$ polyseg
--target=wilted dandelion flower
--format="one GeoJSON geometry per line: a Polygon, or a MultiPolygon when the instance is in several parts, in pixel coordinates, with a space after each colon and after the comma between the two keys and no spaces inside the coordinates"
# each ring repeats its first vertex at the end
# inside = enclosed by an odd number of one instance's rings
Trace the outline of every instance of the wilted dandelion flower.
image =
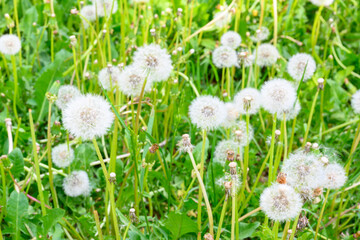
{"type": "Polygon", "coordinates": [[[64,110],[69,102],[75,98],[81,95],[80,91],[75,87],[71,85],[64,85],[59,88],[57,96],[57,101],[56,99],[55,103],[59,109],[64,110]]]}
{"type": "Polygon", "coordinates": [[[64,168],[70,165],[71,163],[74,159],[74,152],[72,148],[65,143],[66,144],[62,144],[58,145],[52,149],[52,160],[53,162],[57,167],[64,168]]]}
{"type": "Polygon", "coordinates": [[[277,115],[277,119],[282,121],[283,119],[283,113],[285,113],[285,119],[286,121],[294,119],[299,113],[301,109],[301,105],[300,105],[299,101],[296,101],[295,106],[290,109],[286,110],[285,112],[278,114],[277,115]]]}
{"type": "Polygon", "coordinates": [[[236,120],[239,116],[239,112],[237,107],[234,103],[230,102],[226,103],[225,102],[225,107],[227,112],[225,120],[222,124],[223,127],[226,128],[231,128],[236,122],[236,120]]]}
{"type": "Polygon", "coordinates": [[[225,161],[233,161],[238,153],[239,155],[240,153],[240,148],[241,148],[239,144],[232,140],[221,140],[217,145],[215,149],[214,156],[214,160],[219,163],[223,165],[227,162],[225,161]]]}
{"type": "Polygon", "coordinates": [[[205,130],[210,130],[218,128],[225,120],[227,112],[225,106],[225,104],[216,97],[210,96],[200,96],[193,100],[189,108],[189,115],[192,123],[205,130]]]}
{"type": "Polygon", "coordinates": [[[110,66],[104,68],[99,72],[98,77],[99,82],[100,82],[104,89],[109,90],[114,89],[117,85],[118,87],[119,80],[120,78],[119,77],[121,73],[120,69],[116,66],[110,66]]]}
{"type": "Polygon", "coordinates": [[[85,196],[89,195],[91,189],[88,176],[86,172],[81,170],[79,171],[74,171],[64,179],[63,184],[63,186],[65,194],[71,197],[76,197],[81,195],[85,196]]]}
{"type": "Polygon", "coordinates": [[[360,90],[359,90],[354,94],[353,95],[351,100],[351,104],[353,109],[356,114],[360,114],[360,90]]]}
{"type": "Polygon", "coordinates": [[[80,137],[84,140],[89,140],[98,137],[103,136],[108,130],[111,126],[113,122],[114,116],[110,108],[110,104],[100,96],[88,94],[79,97],[68,103],[68,106],[64,109],[63,114],[63,119],[64,127],[72,134],[76,137],[80,137]]]}
{"type": "Polygon", "coordinates": [[[278,50],[273,45],[266,43],[265,44],[261,44],[257,49],[255,56],[257,56],[256,60],[256,64],[261,67],[270,66],[276,63],[277,60],[280,56],[278,50]]]}
{"type": "Polygon", "coordinates": [[[271,80],[264,83],[261,89],[262,104],[263,108],[272,114],[278,113],[279,114],[287,111],[293,107],[296,100],[296,92],[295,88],[292,83],[284,79],[278,78],[271,80]]]}
{"type": "Polygon", "coordinates": [[[287,175],[287,183],[291,186],[297,191],[306,199],[312,198],[312,190],[323,186],[325,180],[324,167],[322,163],[316,155],[310,153],[306,153],[302,151],[297,152],[292,154],[286,159],[284,161],[281,171],[287,175]]]}
{"type": "Polygon", "coordinates": [[[264,27],[259,28],[261,29],[257,29],[254,35],[255,36],[251,36],[252,41],[257,42],[266,40],[269,36],[270,33],[268,28],[264,27]]]}
{"type": "Polygon", "coordinates": [[[234,183],[235,185],[235,192],[239,192],[241,189],[242,182],[241,180],[241,176],[240,174],[232,175],[228,173],[225,173],[224,176],[216,180],[216,184],[220,187],[225,189],[227,191],[229,196],[231,194],[231,190],[233,186],[234,183]]]}
{"type": "MultiPolygon", "coordinates": [[[[118,84],[120,89],[125,95],[130,96],[139,96],[141,93],[142,88],[146,77],[142,71],[139,72],[137,67],[133,66],[135,65],[126,66],[119,76],[119,80],[118,84]]],[[[149,92],[151,89],[151,81],[147,80],[144,90],[144,92],[149,92]]]]}
{"type": "Polygon", "coordinates": [[[236,142],[242,147],[246,146],[250,143],[253,138],[254,132],[253,128],[249,123],[248,129],[247,129],[245,121],[238,121],[234,127],[233,126],[232,139],[236,142]]]}
{"type": "Polygon", "coordinates": [[[194,147],[191,143],[191,139],[189,135],[188,134],[184,134],[183,133],[182,138],[177,144],[178,147],[180,152],[183,153],[187,153],[192,151],[194,147]]]}
{"type": "Polygon", "coordinates": [[[85,28],[88,28],[89,26],[88,22],[92,22],[96,20],[96,9],[94,5],[86,5],[88,6],[84,6],[80,11],[81,16],[87,19],[82,19],[83,24],[85,28]]]}
{"type": "Polygon", "coordinates": [[[310,0],[314,5],[321,6],[327,6],[331,5],[334,1],[335,0],[310,0]]]}
{"type": "Polygon", "coordinates": [[[116,12],[118,9],[118,4],[117,0],[95,0],[95,2],[94,4],[96,8],[98,16],[102,17],[107,16],[107,17],[111,15],[112,14],[116,13],[116,12]]]}
{"type": "Polygon", "coordinates": [[[256,114],[258,111],[261,105],[261,97],[260,93],[257,89],[253,88],[244,88],[244,89],[237,93],[234,98],[234,101],[238,109],[241,114],[245,114],[249,113],[250,115],[252,114],[256,114]]]}
{"type": "Polygon", "coordinates": [[[300,195],[290,186],[283,184],[276,183],[271,186],[265,189],[261,195],[260,200],[260,205],[262,209],[269,218],[276,221],[285,221],[290,220],[298,216],[301,211],[303,203],[300,195]]]}
{"type": "Polygon", "coordinates": [[[5,55],[14,55],[18,53],[20,51],[21,47],[21,42],[19,38],[15,35],[11,34],[5,34],[0,37],[0,52],[4,54],[5,55]]]}
{"type": "Polygon", "coordinates": [[[241,43],[241,36],[237,33],[233,31],[229,31],[225,33],[224,33],[221,38],[221,44],[225,46],[231,47],[231,48],[235,49],[239,47],[241,43]]]}
{"type": "Polygon", "coordinates": [[[287,71],[292,78],[298,81],[300,81],[304,73],[304,75],[303,81],[310,79],[313,75],[316,69],[316,63],[312,56],[308,54],[304,53],[298,53],[291,57],[288,62],[287,67],[287,71]],[[306,66],[306,71],[305,69],[306,66]]]}
{"type": "Polygon", "coordinates": [[[252,65],[254,63],[255,57],[253,55],[246,51],[241,51],[237,53],[238,59],[238,63],[239,65],[243,65],[244,67],[248,67],[252,65]]]}
{"type": "Polygon", "coordinates": [[[217,12],[214,16],[214,19],[217,19],[215,23],[215,26],[219,28],[223,28],[224,27],[228,24],[230,23],[231,19],[231,13],[228,13],[230,12],[224,10],[224,11],[217,12]]]}
{"type": "Polygon", "coordinates": [[[336,163],[331,163],[333,164],[328,164],[325,168],[325,174],[326,178],[324,186],[326,188],[332,189],[336,189],[342,187],[345,183],[347,179],[346,173],[345,170],[340,164],[336,163]]]}
{"type": "Polygon", "coordinates": [[[221,68],[228,67],[237,66],[237,56],[236,52],[233,48],[226,46],[220,46],[213,51],[212,56],[213,54],[212,58],[213,62],[216,67],[221,68]]]}
{"type": "Polygon", "coordinates": [[[147,77],[149,81],[153,81],[158,82],[167,80],[169,78],[173,68],[171,58],[169,54],[167,53],[166,49],[162,49],[159,45],[153,44],[145,45],[137,49],[137,50],[134,54],[133,61],[133,65],[140,69],[138,71],[143,71],[147,77]]]}

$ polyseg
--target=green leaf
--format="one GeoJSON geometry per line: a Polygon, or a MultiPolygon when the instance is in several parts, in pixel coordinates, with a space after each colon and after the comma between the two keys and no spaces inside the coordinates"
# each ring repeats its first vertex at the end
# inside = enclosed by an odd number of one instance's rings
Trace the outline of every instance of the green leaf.
{"type": "Polygon", "coordinates": [[[171,212],[168,217],[168,218],[165,223],[165,228],[169,230],[172,233],[173,239],[177,239],[183,235],[189,233],[196,232],[198,231],[196,223],[188,217],[186,215],[173,212],[171,212]]]}
{"type": "Polygon", "coordinates": [[[25,217],[28,213],[28,206],[29,206],[27,197],[22,193],[18,193],[17,191],[13,191],[10,196],[7,203],[7,214],[8,222],[10,226],[10,232],[14,235],[14,239],[20,239],[20,228],[22,227],[23,221],[25,217]]]}
{"type": "Polygon", "coordinates": [[[11,172],[15,178],[21,177],[20,176],[20,175],[24,170],[24,161],[22,153],[20,149],[19,148],[15,148],[8,156],[9,159],[13,165],[11,169],[11,172]]]}
{"type": "Polygon", "coordinates": [[[43,224],[43,233],[44,235],[48,234],[49,230],[64,216],[65,212],[65,210],[57,208],[53,209],[51,209],[47,210],[47,214],[43,217],[42,216],[43,224]]]}
{"type": "Polygon", "coordinates": [[[245,223],[241,222],[239,224],[239,239],[245,239],[243,238],[251,237],[252,235],[255,231],[260,225],[260,222],[249,223],[245,223]]]}

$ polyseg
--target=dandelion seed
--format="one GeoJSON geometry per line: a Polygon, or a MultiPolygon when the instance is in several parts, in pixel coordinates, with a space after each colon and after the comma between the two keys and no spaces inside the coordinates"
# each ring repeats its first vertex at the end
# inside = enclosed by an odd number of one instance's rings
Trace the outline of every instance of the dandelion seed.
{"type": "Polygon", "coordinates": [[[72,148],[65,143],[66,144],[62,144],[58,145],[52,149],[52,160],[54,164],[58,167],[63,168],[67,167],[71,164],[74,159],[74,152],[72,148]]]}
{"type": "Polygon", "coordinates": [[[304,53],[298,53],[291,57],[288,62],[287,67],[287,71],[292,78],[298,81],[300,81],[303,75],[304,75],[303,81],[306,81],[312,77],[316,69],[316,63],[312,56],[308,54],[304,53]],[[305,69],[306,66],[306,71],[305,69]]]}
{"type": "Polygon", "coordinates": [[[241,51],[237,53],[238,59],[238,63],[239,65],[243,65],[245,67],[249,67],[254,63],[255,57],[253,55],[246,51],[241,51]]]}
{"type": "Polygon", "coordinates": [[[100,71],[98,75],[98,79],[101,85],[104,89],[109,90],[116,88],[118,86],[120,79],[121,70],[116,66],[109,65],[109,66],[104,68],[100,71]]]}
{"type": "Polygon", "coordinates": [[[336,163],[331,163],[333,164],[328,164],[325,168],[325,172],[326,180],[324,186],[326,188],[332,189],[336,189],[342,187],[345,183],[347,179],[346,173],[345,170],[340,164],[336,163]]]}
{"type": "Polygon", "coordinates": [[[194,124],[198,127],[205,130],[212,130],[217,128],[221,126],[221,124],[225,121],[227,113],[225,106],[225,104],[216,97],[210,96],[201,96],[193,100],[189,108],[189,113],[191,121],[194,124]]]}
{"type": "Polygon", "coordinates": [[[268,39],[270,33],[268,28],[262,26],[261,28],[256,30],[255,35],[251,37],[251,40],[255,42],[258,42],[263,41],[267,39],[268,39]]]}
{"type": "Polygon", "coordinates": [[[261,97],[260,93],[257,89],[251,88],[245,88],[236,94],[234,98],[234,101],[238,109],[241,114],[247,114],[247,113],[251,115],[257,113],[261,105],[261,97]]]}
{"type": "Polygon", "coordinates": [[[303,203],[300,196],[292,187],[285,184],[280,184],[276,183],[271,186],[265,189],[261,195],[260,200],[260,205],[262,209],[269,218],[276,221],[285,221],[290,220],[296,217],[301,211],[303,203]]]}
{"type": "Polygon", "coordinates": [[[235,50],[230,47],[224,46],[220,46],[214,50],[212,54],[212,58],[213,62],[216,67],[221,68],[236,66],[238,65],[237,60],[237,55],[235,50]]]}
{"type": "Polygon", "coordinates": [[[331,5],[334,1],[335,0],[310,0],[310,3],[311,1],[314,5],[319,6],[327,6],[331,5]]]}
{"type": "Polygon", "coordinates": [[[295,106],[290,109],[289,109],[285,111],[281,114],[277,114],[277,119],[281,121],[283,120],[283,115],[285,112],[285,120],[288,121],[294,119],[299,113],[301,109],[301,105],[300,105],[299,101],[296,101],[295,106]]]}
{"type": "Polygon", "coordinates": [[[0,37],[0,52],[4,54],[5,55],[14,55],[18,53],[20,51],[21,47],[21,42],[19,38],[15,35],[11,34],[5,34],[0,37]]]}
{"type": "Polygon", "coordinates": [[[100,96],[88,94],[86,95],[80,96],[68,103],[68,106],[64,109],[63,114],[63,122],[64,126],[70,133],[76,137],[80,137],[84,140],[88,140],[105,135],[111,126],[113,122],[114,116],[110,108],[110,104],[100,96]]]}
{"type": "Polygon", "coordinates": [[[360,90],[359,90],[354,94],[353,95],[351,100],[351,104],[353,109],[356,114],[360,114],[360,90]]]}
{"type": "Polygon", "coordinates": [[[70,101],[76,98],[77,97],[81,96],[81,94],[79,90],[75,87],[71,85],[64,85],[59,88],[57,96],[57,101],[56,99],[55,103],[59,109],[64,110],[70,101]]]}
{"type": "Polygon", "coordinates": [[[242,147],[244,147],[248,145],[251,141],[253,139],[254,131],[251,125],[249,123],[248,130],[248,134],[247,131],[246,122],[244,121],[238,121],[234,127],[234,131],[232,133],[232,139],[236,142],[242,147]]]}
{"type": "Polygon", "coordinates": [[[239,144],[232,140],[221,140],[217,145],[215,149],[214,156],[214,161],[220,163],[221,165],[225,165],[226,161],[228,161],[228,155],[230,151],[234,156],[236,152],[236,154],[240,154],[240,150],[241,148],[239,144]]]}
{"type": "Polygon", "coordinates": [[[79,171],[74,171],[64,179],[63,184],[63,186],[65,194],[71,197],[76,197],[81,195],[85,196],[89,195],[89,194],[91,190],[90,184],[88,176],[86,172],[81,170],[79,171]]]}
{"type": "Polygon", "coordinates": [[[230,128],[234,126],[236,122],[236,120],[239,116],[239,112],[238,109],[234,103],[228,102],[229,103],[225,103],[225,107],[227,112],[226,117],[222,125],[225,128],[230,128]]]}
{"type": "MultiPolygon", "coordinates": [[[[137,67],[133,65],[132,65],[125,67],[123,71],[121,72],[119,76],[119,80],[118,84],[121,91],[126,95],[135,97],[140,95],[141,93],[142,88],[144,84],[145,78],[146,77],[142,71],[139,72],[137,67]]],[[[148,78],[146,84],[144,88],[144,92],[148,92],[151,91],[151,87],[152,83],[148,78]]]]}
{"type": "Polygon", "coordinates": [[[259,46],[255,54],[253,55],[257,56],[256,63],[258,66],[262,67],[271,66],[276,63],[277,59],[281,56],[280,55],[277,49],[273,45],[266,43],[264,43],[259,46]]]}
{"type": "Polygon", "coordinates": [[[92,22],[96,20],[96,9],[94,5],[86,5],[88,6],[84,6],[80,11],[81,16],[82,16],[86,19],[82,19],[82,23],[83,23],[85,29],[89,27],[89,23],[87,22],[92,22]]]}
{"type": "Polygon", "coordinates": [[[143,71],[147,76],[149,81],[153,81],[158,82],[167,80],[169,78],[173,68],[171,58],[169,54],[167,53],[166,49],[162,49],[159,45],[153,44],[149,44],[151,45],[146,45],[137,49],[137,50],[134,54],[133,65],[140,69],[137,71],[143,71]]]}
{"type": "Polygon", "coordinates": [[[284,79],[277,79],[279,78],[265,82],[261,89],[262,104],[263,108],[272,114],[278,113],[279,114],[288,111],[293,107],[296,100],[296,92],[295,88],[292,83],[284,79]]]}
{"type": "Polygon", "coordinates": [[[215,26],[219,28],[223,28],[230,23],[231,19],[231,13],[228,13],[230,12],[224,10],[224,11],[217,12],[214,16],[214,19],[217,19],[215,23],[215,26]]]}
{"type": "Polygon", "coordinates": [[[194,147],[191,143],[191,140],[189,135],[188,134],[184,134],[183,136],[182,134],[182,138],[177,144],[178,147],[180,152],[183,153],[185,153],[192,152],[192,151],[194,147]]]}
{"type": "Polygon", "coordinates": [[[233,31],[229,31],[225,33],[224,33],[221,38],[221,44],[225,46],[231,47],[231,48],[235,49],[239,47],[241,43],[241,36],[237,33],[233,31]]]}
{"type": "Polygon", "coordinates": [[[118,4],[117,0],[95,0],[94,6],[95,5],[97,11],[97,15],[101,17],[107,16],[108,17],[112,14],[116,13],[118,9],[118,4]]]}

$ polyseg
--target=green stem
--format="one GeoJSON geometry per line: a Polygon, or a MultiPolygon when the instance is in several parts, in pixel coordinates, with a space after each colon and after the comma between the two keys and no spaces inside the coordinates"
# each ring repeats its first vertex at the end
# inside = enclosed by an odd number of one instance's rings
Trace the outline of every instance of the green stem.
{"type": "Polygon", "coordinates": [[[307,139],[311,125],[311,123],[314,112],[316,104],[317,98],[319,94],[320,88],[318,88],[313,100],[309,116],[307,124],[306,130],[303,141],[302,147],[304,147],[307,141],[307,139]]]}
{"type": "Polygon", "coordinates": [[[300,213],[296,218],[293,223],[291,234],[289,240],[293,240],[295,236],[296,232],[297,225],[300,215],[300,213]]]}
{"type": "Polygon", "coordinates": [[[276,122],[277,118],[277,114],[276,112],[273,116],[272,137],[271,135],[271,139],[270,153],[269,170],[268,179],[268,183],[269,187],[271,185],[273,180],[272,178],[273,174],[274,158],[274,152],[275,140],[276,122]]]}
{"type": "Polygon", "coordinates": [[[13,70],[14,86],[13,104],[13,108],[14,114],[17,120],[18,120],[17,107],[18,88],[18,80],[16,64],[16,60],[14,55],[11,55],[11,61],[13,70]]]}
{"type": "Polygon", "coordinates": [[[221,213],[219,224],[217,230],[216,239],[214,240],[219,240],[221,234],[221,230],[223,222],[225,215],[226,210],[228,201],[228,197],[226,195],[223,203],[223,207],[221,213]]]}
{"type": "Polygon", "coordinates": [[[329,188],[326,193],[325,197],[321,210],[318,220],[315,233],[314,240],[316,240],[318,235],[318,232],[320,228],[321,222],[325,208],[329,194],[330,190],[329,188]]]}
{"type": "Polygon", "coordinates": [[[288,219],[288,222],[287,220],[284,228],[282,240],[286,240],[287,238],[288,230],[290,225],[290,221],[288,219]]]}

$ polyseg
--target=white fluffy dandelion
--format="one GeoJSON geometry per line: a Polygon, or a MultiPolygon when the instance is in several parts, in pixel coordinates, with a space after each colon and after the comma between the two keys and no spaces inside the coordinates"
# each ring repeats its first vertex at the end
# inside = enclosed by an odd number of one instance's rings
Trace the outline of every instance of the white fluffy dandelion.
{"type": "Polygon", "coordinates": [[[254,55],[253,55],[246,51],[241,51],[237,53],[238,59],[238,63],[241,67],[242,64],[244,67],[249,67],[253,64],[255,59],[254,55]]]}
{"type": "Polygon", "coordinates": [[[351,105],[353,109],[356,114],[360,114],[360,90],[359,90],[354,94],[353,95],[351,101],[351,105]]]}
{"type": "Polygon", "coordinates": [[[241,43],[241,36],[237,33],[233,31],[229,31],[225,33],[224,33],[221,38],[221,44],[225,46],[231,47],[231,48],[235,49],[239,47],[241,43]]]}
{"type": "Polygon", "coordinates": [[[234,101],[238,109],[241,114],[245,114],[249,113],[250,115],[255,114],[257,113],[261,105],[261,95],[259,91],[257,89],[253,88],[244,88],[244,89],[237,93],[234,98],[234,101]]]}
{"type": "MultiPolygon", "coordinates": [[[[125,67],[123,71],[121,73],[119,77],[119,81],[118,84],[120,89],[125,95],[130,96],[139,96],[141,93],[142,88],[146,77],[144,73],[142,71],[138,71],[138,68],[133,65],[128,65],[130,66],[125,67]]],[[[148,92],[151,90],[151,86],[152,82],[149,80],[147,80],[144,90],[144,92],[148,92]]]]}
{"type": "Polygon", "coordinates": [[[251,141],[253,138],[254,132],[253,128],[249,123],[248,130],[245,121],[238,121],[233,128],[232,137],[232,139],[236,142],[242,147],[244,147],[248,145],[251,141]]]}
{"type": "Polygon", "coordinates": [[[261,195],[260,200],[260,205],[262,209],[269,218],[276,221],[285,221],[290,220],[298,216],[302,209],[303,203],[301,197],[292,187],[285,184],[280,184],[276,183],[271,186],[265,189],[261,195]]]}
{"type": "Polygon", "coordinates": [[[21,42],[19,38],[15,35],[11,34],[5,34],[0,37],[0,52],[6,55],[14,55],[18,53],[20,51],[21,47],[21,42]]]}
{"type": "Polygon", "coordinates": [[[221,125],[225,120],[227,112],[226,111],[225,104],[216,97],[210,96],[200,96],[193,100],[189,108],[189,115],[192,123],[205,130],[212,130],[217,128],[221,126],[221,125]]]}
{"type": "Polygon", "coordinates": [[[273,45],[266,43],[264,43],[259,46],[255,54],[256,58],[256,64],[261,67],[270,66],[276,63],[277,59],[281,56],[280,55],[277,49],[273,45]]]}
{"type": "Polygon", "coordinates": [[[336,163],[331,163],[333,164],[328,164],[325,168],[325,174],[326,178],[324,186],[326,188],[332,189],[336,189],[342,187],[345,183],[347,179],[346,173],[345,170],[340,164],[336,163]]]}
{"type": "Polygon", "coordinates": [[[235,158],[237,154],[240,154],[241,147],[240,146],[238,143],[232,140],[221,140],[217,145],[215,149],[214,156],[214,160],[219,163],[223,165],[228,161],[230,156],[233,158],[235,158]]]}
{"type": "Polygon", "coordinates": [[[104,68],[99,72],[98,77],[98,79],[100,83],[103,87],[104,89],[109,90],[116,88],[118,85],[120,77],[121,71],[117,66],[109,66],[104,68]]]}
{"type": "Polygon", "coordinates": [[[231,189],[234,183],[235,185],[235,192],[239,192],[241,189],[242,183],[240,174],[232,175],[228,173],[225,173],[224,176],[216,180],[216,184],[220,187],[225,189],[225,191],[229,191],[229,195],[231,193],[231,189]]]}
{"type": "Polygon", "coordinates": [[[96,9],[94,5],[86,5],[88,6],[84,6],[80,11],[81,16],[85,18],[86,19],[82,19],[83,24],[85,28],[87,28],[89,27],[89,23],[87,22],[92,22],[96,20],[96,9]]]}
{"type": "Polygon", "coordinates": [[[239,112],[237,107],[234,103],[230,102],[226,103],[225,102],[225,107],[227,112],[225,120],[222,124],[223,127],[226,128],[230,128],[234,126],[236,122],[236,120],[239,116],[239,112]]]}
{"type": "Polygon", "coordinates": [[[261,29],[257,29],[254,35],[255,36],[251,36],[252,41],[256,42],[263,41],[267,39],[268,39],[270,33],[268,28],[264,27],[259,28],[261,29]]]}
{"type": "Polygon", "coordinates": [[[54,164],[58,167],[63,168],[67,167],[71,164],[74,159],[74,152],[72,148],[65,143],[66,144],[62,144],[58,145],[52,149],[52,160],[54,164]]]}
{"type": "Polygon", "coordinates": [[[110,108],[110,104],[100,96],[88,94],[79,97],[68,103],[68,106],[64,109],[63,114],[63,119],[64,127],[72,134],[76,137],[80,137],[84,140],[90,140],[94,138],[102,136],[107,133],[113,122],[114,116],[110,108]]]}
{"type": "Polygon", "coordinates": [[[215,23],[215,26],[219,28],[224,28],[226,25],[230,23],[231,19],[231,12],[230,14],[227,10],[226,12],[224,11],[219,11],[221,12],[218,12],[214,15],[214,19],[217,19],[215,23]]]}
{"type": "Polygon", "coordinates": [[[85,196],[89,195],[91,189],[89,180],[88,176],[86,172],[81,170],[79,171],[74,171],[64,179],[63,184],[63,186],[65,194],[71,197],[76,197],[81,195],[85,196]]]}
{"type": "Polygon", "coordinates": [[[107,17],[111,15],[112,14],[116,13],[116,12],[118,9],[118,4],[117,0],[95,0],[94,4],[96,8],[97,12],[97,15],[101,17],[107,16],[107,17]]]}
{"type": "Polygon", "coordinates": [[[300,53],[293,55],[289,60],[287,66],[287,71],[292,78],[298,81],[300,81],[304,73],[304,75],[303,81],[306,81],[312,77],[316,69],[316,63],[312,56],[308,54],[304,53],[300,53]],[[305,69],[306,66],[306,71],[305,69]]]}
{"type": "Polygon", "coordinates": [[[299,113],[301,109],[301,105],[300,105],[299,101],[296,101],[295,106],[288,110],[287,110],[280,114],[277,114],[277,119],[282,121],[283,119],[283,113],[285,113],[285,120],[288,121],[294,119],[299,113]]]}
{"type": "Polygon", "coordinates": [[[153,44],[149,44],[151,45],[146,45],[139,48],[137,50],[134,54],[133,65],[140,69],[138,71],[143,71],[147,76],[148,80],[158,82],[167,80],[169,78],[173,68],[171,58],[169,54],[167,53],[166,49],[162,49],[159,45],[153,44]]]}
{"type": "Polygon", "coordinates": [[[230,47],[226,46],[220,46],[213,51],[212,55],[212,59],[215,66],[219,68],[223,68],[228,67],[237,66],[237,62],[238,60],[236,51],[230,47]]]}
{"type": "Polygon", "coordinates": [[[56,99],[55,103],[59,109],[64,110],[69,102],[75,98],[81,95],[80,91],[75,87],[71,85],[64,85],[59,88],[57,96],[57,101],[56,99]]]}
{"type": "Polygon", "coordinates": [[[327,6],[331,5],[334,1],[335,0],[310,0],[310,3],[311,1],[314,5],[319,6],[327,6]]]}
{"type": "Polygon", "coordinates": [[[263,108],[272,114],[278,113],[279,114],[288,111],[293,107],[296,100],[296,92],[295,88],[292,83],[284,79],[275,79],[268,81],[262,86],[261,90],[262,104],[263,108]]]}

